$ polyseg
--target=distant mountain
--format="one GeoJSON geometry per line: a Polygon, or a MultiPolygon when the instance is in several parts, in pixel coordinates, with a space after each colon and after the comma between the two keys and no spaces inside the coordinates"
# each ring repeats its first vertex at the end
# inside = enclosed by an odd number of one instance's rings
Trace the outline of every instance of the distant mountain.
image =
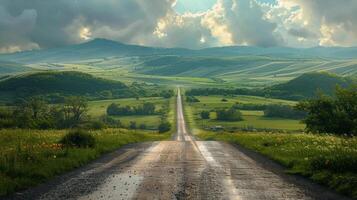
{"type": "Polygon", "coordinates": [[[59,48],[39,50],[28,51],[11,54],[4,54],[0,55],[0,59],[5,60],[11,61],[16,60],[17,62],[29,64],[38,63],[68,63],[85,60],[94,59],[113,57],[145,56],[150,55],[164,55],[177,54],[181,55],[192,50],[180,49],[172,49],[156,48],[134,45],[130,45],[122,43],[104,39],[95,39],[85,43],[74,45],[67,46],[59,48]]]}
{"type": "Polygon", "coordinates": [[[328,73],[307,73],[287,82],[288,83],[279,84],[265,89],[271,96],[290,99],[297,99],[310,98],[316,96],[317,92],[321,92],[324,94],[333,95],[335,90],[336,86],[347,87],[351,86],[355,81],[351,79],[346,77],[342,77],[334,74],[328,73]]]}
{"type": "Polygon", "coordinates": [[[214,56],[259,56],[284,57],[295,58],[333,58],[344,59],[357,58],[357,47],[344,48],[342,47],[319,47],[303,49],[283,47],[274,47],[266,48],[262,47],[246,46],[218,47],[198,50],[194,50],[179,48],[158,48],[124,44],[119,42],[103,39],[94,39],[94,40],[81,44],[73,45],[52,49],[37,50],[22,52],[11,54],[4,54],[0,55],[0,60],[15,61],[21,63],[66,63],[84,60],[102,58],[117,57],[140,56],[167,55],[186,56],[205,56],[209,57],[214,56]]]}
{"type": "Polygon", "coordinates": [[[0,59],[0,75],[4,75],[18,73],[27,72],[33,70],[32,68],[24,66],[24,65],[18,63],[6,61],[1,61],[0,59]]]}
{"type": "Polygon", "coordinates": [[[0,93],[4,93],[9,94],[13,96],[23,97],[35,95],[46,95],[50,94],[71,95],[90,95],[98,93],[104,91],[111,91],[127,89],[126,85],[120,82],[114,81],[98,78],[88,74],[77,72],[39,72],[41,73],[36,73],[13,77],[2,81],[0,81],[0,93]]]}

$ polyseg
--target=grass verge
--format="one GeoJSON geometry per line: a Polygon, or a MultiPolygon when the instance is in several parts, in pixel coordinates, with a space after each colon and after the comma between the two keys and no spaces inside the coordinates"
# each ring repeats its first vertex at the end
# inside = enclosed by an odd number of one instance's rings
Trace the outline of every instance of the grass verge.
{"type": "Polygon", "coordinates": [[[163,134],[158,134],[151,132],[144,132],[130,131],[122,129],[105,129],[107,130],[93,131],[89,133],[96,138],[96,144],[95,148],[64,148],[59,143],[60,139],[69,131],[57,131],[21,130],[0,130],[0,196],[7,195],[19,190],[42,183],[52,178],[57,175],[81,166],[97,158],[101,155],[112,151],[126,144],[148,141],[154,141],[168,139],[171,133],[163,134]]]}
{"type": "Polygon", "coordinates": [[[257,133],[234,133],[236,134],[223,133],[219,134],[200,131],[197,136],[204,140],[215,140],[224,141],[237,144],[260,153],[281,164],[287,168],[288,173],[303,175],[340,193],[351,197],[357,200],[357,137],[350,138],[327,135],[295,134],[279,134],[257,133]]]}

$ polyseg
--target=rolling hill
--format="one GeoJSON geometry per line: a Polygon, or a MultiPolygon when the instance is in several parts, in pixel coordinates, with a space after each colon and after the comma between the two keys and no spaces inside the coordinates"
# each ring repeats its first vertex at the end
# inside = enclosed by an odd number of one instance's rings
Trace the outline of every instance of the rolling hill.
{"type": "Polygon", "coordinates": [[[14,74],[15,73],[28,72],[32,70],[31,68],[18,63],[7,61],[1,61],[0,59],[0,75],[14,74]]]}
{"type": "Polygon", "coordinates": [[[0,55],[0,60],[15,61],[21,63],[31,64],[34,63],[53,63],[60,62],[65,63],[90,59],[106,58],[113,57],[149,56],[158,55],[195,56],[211,57],[242,56],[263,56],[285,58],[323,58],[348,59],[357,58],[357,47],[344,48],[342,47],[319,47],[302,49],[285,47],[274,47],[266,48],[262,47],[246,46],[219,47],[195,50],[179,48],[159,48],[124,44],[119,42],[103,39],[95,39],[85,43],[52,49],[48,49],[28,51],[11,54],[6,54],[0,55]]]}
{"type": "MultiPolygon", "coordinates": [[[[131,45],[104,39],[96,39],[85,43],[57,48],[22,52],[11,54],[0,54],[0,59],[9,62],[15,61],[25,67],[29,66],[41,70],[73,70],[95,74],[107,78],[115,80],[119,78],[128,80],[128,82],[143,81],[156,84],[163,80],[167,86],[167,78],[171,77],[170,83],[176,84],[177,76],[184,79],[191,78],[204,78],[211,82],[213,80],[219,80],[219,84],[228,83],[232,85],[244,87],[264,87],[293,79],[303,74],[314,72],[327,72],[345,76],[357,76],[357,47],[344,48],[340,47],[320,47],[301,49],[282,47],[269,47],[271,48],[241,46],[221,47],[202,49],[197,50],[174,48],[160,48],[131,45]]],[[[13,69],[15,71],[26,72],[25,68],[13,69]]],[[[5,74],[0,70],[0,76],[5,74]]]]}
{"type": "Polygon", "coordinates": [[[318,92],[322,92],[323,94],[332,95],[334,94],[334,89],[338,86],[346,88],[357,82],[349,78],[338,76],[336,74],[324,73],[307,73],[285,83],[272,86],[265,89],[266,93],[274,97],[277,97],[291,99],[299,99],[310,98],[316,96],[318,92]]]}
{"type": "Polygon", "coordinates": [[[39,72],[41,73],[36,73],[18,76],[13,77],[2,81],[0,81],[0,93],[4,95],[16,97],[25,97],[35,95],[45,95],[43,96],[54,94],[61,96],[76,95],[95,95],[101,92],[106,91],[116,91],[125,92],[128,88],[125,84],[116,81],[112,81],[94,77],[94,76],[88,74],[77,72],[39,72]]]}

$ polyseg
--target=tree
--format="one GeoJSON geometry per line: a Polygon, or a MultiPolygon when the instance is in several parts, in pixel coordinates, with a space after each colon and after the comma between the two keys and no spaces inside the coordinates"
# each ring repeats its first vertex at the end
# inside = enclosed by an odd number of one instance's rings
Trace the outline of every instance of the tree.
{"type": "Polygon", "coordinates": [[[232,107],[228,109],[224,109],[218,110],[216,111],[217,119],[217,120],[228,121],[239,121],[243,120],[241,112],[233,107],[232,107]]]}
{"type": "Polygon", "coordinates": [[[200,114],[201,118],[204,119],[210,119],[210,112],[208,111],[202,111],[200,114]]]}
{"type": "Polygon", "coordinates": [[[193,96],[186,96],[186,101],[191,103],[195,103],[200,102],[200,100],[193,96]]]}
{"type": "Polygon", "coordinates": [[[335,98],[320,94],[318,98],[304,101],[300,102],[297,106],[298,109],[307,112],[307,117],[302,121],[306,123],[307,130],[311,132],[322,133],[347,134],[357,134],[357,89],[356,85],[348,89],[336,88],[336,96],[335,98]]]}
{"type": "Polygon", "coordinates": [[[155,105],[153,103],[147,102],[149,103],[144,103],[143,106],[143,111],[142,109],[143,114],[150,115],[154,114],[155,112],[155,105]]]}
{"type": "Polygon", "coordinates": [[[82,97],[70,97],[65,100],[65,103],[63,107],[64,116],[65,120],[69,126],[70,127],[77,126],[83,119],[84,118],[87,111],[88,104],[86,99],[82,97]]]}
{"type": "Polygon", "coordinates": [[[306,118],[306,112],[294,109],[293,107],[285,105],[267,105],[265,109],[264,110],[264,116],[274,118],[274,117],[292,119],[303,119],[305,116],[306,118]]]}
{"type": "Polygon", "coordinates": [[[163,133],[167,132],[171,130],[171,123],[167,121],[162,121],[158,127],[159,133],[163,133]]]}
{"type": "Polygon", "coordinates": [[[23,99],[15,109],[14,114],[14,115],[16,123],[20,128],[50,128],[53,126],[53,122],[51,116],[50,118],[49,109],[50,111],[48,104],[40,97],[31,97],[31,98],[24,100],[23,99]]]}
{"type": "Polygon", "coordinates": [[[130,121],[130,123],[129,128],[132,129],[137,129],[137,125],[135,121],[130,121]]]}

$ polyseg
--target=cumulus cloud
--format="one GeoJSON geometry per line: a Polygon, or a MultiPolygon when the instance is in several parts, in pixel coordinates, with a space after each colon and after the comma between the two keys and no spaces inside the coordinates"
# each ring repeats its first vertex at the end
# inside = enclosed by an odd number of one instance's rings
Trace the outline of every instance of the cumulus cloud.
{"type": "Polygon", "coordinates": [[[272,5],[259,3],[259,0],[219,0],[211,9],[197,13],[178,13],[172,8],[179,0],[49,0],[0,0],[0,52],[9,52],[40,48],[49,48],[79,43],[97,37],[110,39],[127,43],[166,47],[176,47],[201,48],[214,46],[235,45],[274,46],[282,45],[295,47],[323,45],[337,45],[350,46],[357,45],[357,0],[277,0],[277,4],[272,5]]]}
{"type": "MultiPolygon", "coordinates": [[[[318,36],[317,40],[319,45],[329,45],[350,46],[357,45],[357,1],[353,0],[338,0],[340,1],[332,0],[280,0],[279,3],[281,8],[285,8],[291,17],[295,16],[295,25],[302,27],[314,35],[318,36]]],[[[296,31],[290,31],[290,35],[296,33],[296,31]]]]}
{"type": "Polygon", "coordinates": [[[224,14],[226,18],[229,29],[232,34],[233,42],[236,44],[241,44],[261,46],[274,46],[281,45],[283,42],[280,37],[279,33],[275,32],[277,25],[266,18],[261,5],[254,0],[221,0],[220,3],[223,4],[224,10],[224,14]]]}
{"type": "Polygon", "coordinates": [[[35,25],[37,14],[35,10],[24,10],[16,16],[12,16],[0,5],[0,52],[9,52],[20,51],[24,49],[31,49],[38,48],[38,45],[34,43],[28,38],[25,36],[32,31],[35,25]]]}
{"type": "MultiPolygon", "coordinates": [[[[102,37],[130,43],[138,43],[145,42],[145,37],[153,32],[157,24],[157,20],[167,15],[170,11],[175,0],[138,0],[134,1],[130,0],[62,0],[50,0],[46,1],[40,0],[0,0],[0,30],[5,30],[2,36],[2,40],[8,40],[11,34],[17,32],[19,28],[23,26],[21,23],[25,24],[20,35],[12,40],[25,45],[26,41],[43,48],[48,48],[77,43],[89,38],[102,37]],[[85,37],[83,31],[86,30],[85,37]]],[[[4,48],[9,47],[15,43],[6,43],[0,40],[0,46],[4,48]]]]}

